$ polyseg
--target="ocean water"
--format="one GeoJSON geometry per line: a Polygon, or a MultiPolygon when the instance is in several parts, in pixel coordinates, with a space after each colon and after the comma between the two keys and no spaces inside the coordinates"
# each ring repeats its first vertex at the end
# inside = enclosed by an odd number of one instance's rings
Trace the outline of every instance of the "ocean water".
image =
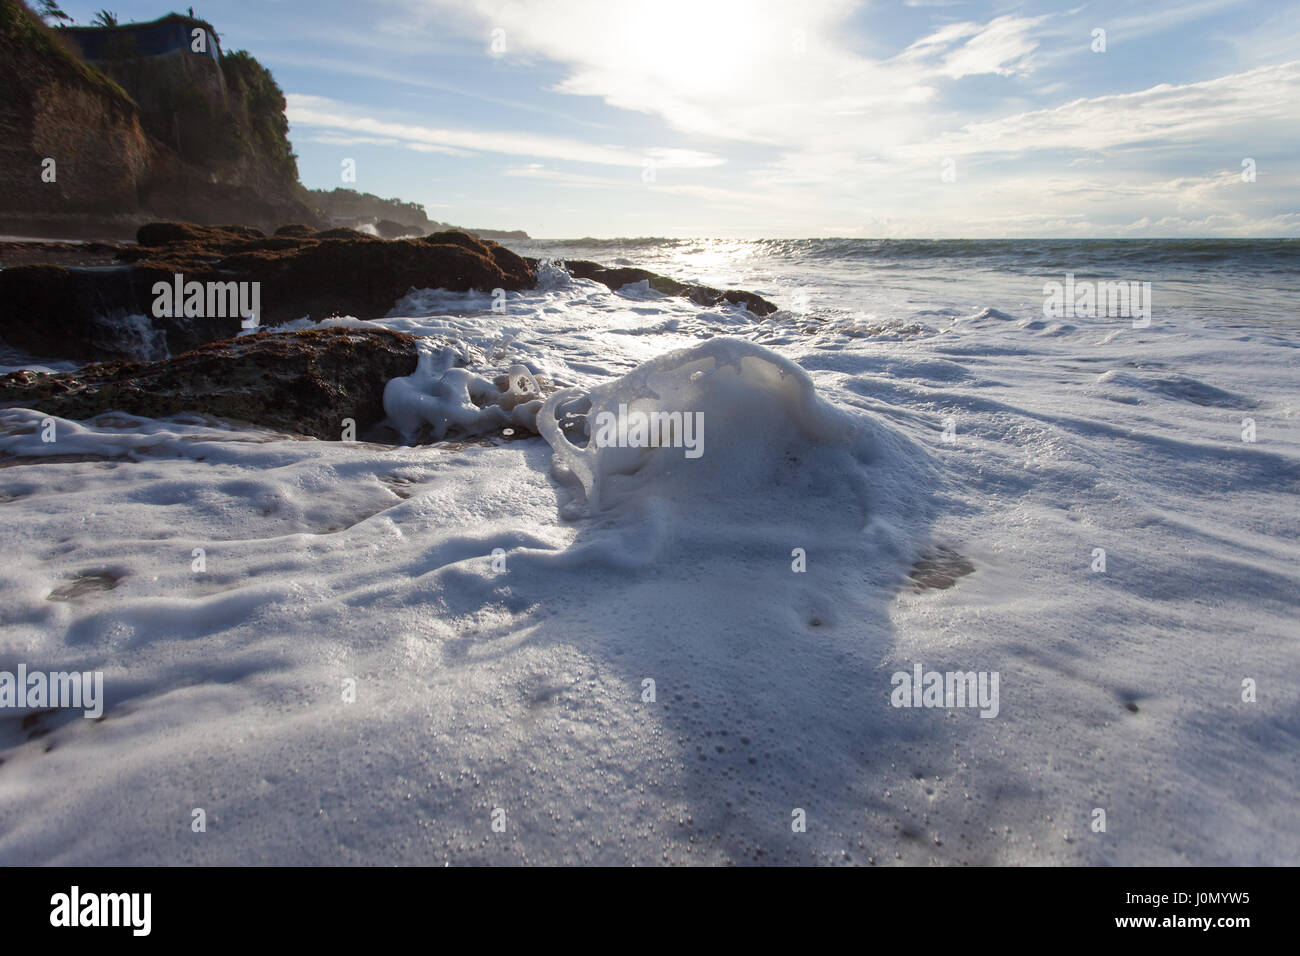
{"type": "Polygon", "coordinates": [[[160,422],[120,414],[57,424],[58,441],[43,443],[40,410],[0,410],[0,669],[103,672],[103,718],[0,710],[0,863],[375,863],[1300,864],[1300,507],[1300,399],[1297,370],[1300,243],[1293,241],[587,241],[519,243],[516,251],[548,259],[538,289],[505,297],[416,289],[377,324],[425,336],[421,370],[385,390],[395,428],[413,438],[437,432],[446,442],[400,446],[299,440],[192,416],[160,422]],[[782,308],[770,317],[572,279],[560,263],[579,257],[762,294],[782,308]],[[597,440],[601,415],[681,414],[664,448],[597,440]],[[911,691],[916,673],[976,674],[977,701],[911,691]],[[1081,288],[1122,281],[1135,296],[1124,315],[1092,314],[1081,288]],[[482,407],[484,380],[510,379],[512,399],[482,407]],[[1074,308],[1044,310],[1050,283],[1070,284],[1074,308]]]}

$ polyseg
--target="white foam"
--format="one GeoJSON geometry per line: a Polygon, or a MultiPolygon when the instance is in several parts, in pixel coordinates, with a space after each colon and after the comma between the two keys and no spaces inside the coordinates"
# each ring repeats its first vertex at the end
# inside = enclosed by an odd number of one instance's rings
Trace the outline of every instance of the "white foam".
{"type": "MultiPolygon", "coordinates": [[[[40,411],[0,411],[0,667],[104,670],[105,721],[0,714],[2,863],[854,862],[1059,864],[1293,864],[1300,860],[1296,749],[1300,648],[1295,640],[1300,477],[1293,336],[1192,313],[1166,314],[1149,329],[1091,320],[1041,323],[1041,284],[1000,272],[971,284],[909,279],[901,292],[806,261],[760,260],[751,275],[709,279],[712,285],[817,287],[817,315],[780,313],[766,320],[673,297],[637,300],[555,273],[545,288],[504,297],[412,292],[406,313],[371,323],[428,337],[419,371],[390,385],[394,415],[412,433],[500,427],[539,399],[520,369],[560,387],[537,416],[547,440],[403,447],[298,440],[191,419],[160,422],[124,416],[57,424],[58,441],[43,443],[40,411]],[[681,448],[582,447],[595,413],[620,407],[703,413],[703,455],[690,460],[681,448]],[[925,669],[1000,672],[999,715],[891,707],[891,673],[925,669]],[[976,568],[948,590],[914,590],[907,570],[937,543],[954,549],[976,568]],[[208,834],[189,829],[194,807],[207,810],[208,834]],[[791,833],[792,809],[807,811],[808,832],[791,833]],[[1094,808],[1108,811],[1108,832],[1091,831],[1094,808]],[[70,600],[53,596],[81,580],[91,589],[70,600]],[[1257,702],[1242,701],[1245,678],[1259,682],[1257,702]],[[493,808],[506,811],[506,832],[491,829],[493,808]]],[[[636,263],[680,274],[637,251],[636,263]]]]}
{"type": "Polygon", "coordinates": [[[541,387],[528,368],[522,365],[512,365],[501,382],[490,380],[451,363],[456,357],[454,350],[422,348],[416,371],[409,376],[395,378],[386,385],[383,401],[387,418],[406,442],[439,441],[449,436],[470,436],[510,426],[536,431],[536,417],[541,405],[541,387]]]}
{"type": "Polygon", "coordinates": [[[874,438],[865,422],[857,421],[817,399],[811,379],[802,369],[775,353],[742,339],[714,338],[702,344],[653,359],[619,379],[591,389],[568,389],[550,396],[538,417],[539,430],[554,449],[556,473],[580,484],[580,505],[593,514],[648,493],[711,507],[719,497],[751,496],[772,489],[775,468],[792,475],[817,473],[816,463],[790,469],[786,464],[792,447],[840,448],[868,463],[876,453],[874,438]],[[593,423],[638,415],[653,424],[649,432],[628,442],[625,428],[619,444],[597,443],[593,423]],[[559,415],[580,404],[583,447],[573,441],[574,430],[562,429],[559,415]]]}

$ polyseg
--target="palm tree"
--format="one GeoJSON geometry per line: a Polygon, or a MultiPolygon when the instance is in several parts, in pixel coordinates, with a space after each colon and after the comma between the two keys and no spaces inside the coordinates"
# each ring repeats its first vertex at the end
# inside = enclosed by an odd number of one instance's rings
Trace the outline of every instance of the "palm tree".
{"type": "Polygon", "coordinates": [[[106,10],[99,10],[91,21],[93,26],[110,27],[116,27],[118,24],[118,18],[116,13],[106,10]]]}
{"type": "Polygon", "coordinates": [[[40,17],[48,22],[51,20],[72,22],[72,17],[62,10],[56,0],[38,0],[37,7],[37,12],[40,17]]]}

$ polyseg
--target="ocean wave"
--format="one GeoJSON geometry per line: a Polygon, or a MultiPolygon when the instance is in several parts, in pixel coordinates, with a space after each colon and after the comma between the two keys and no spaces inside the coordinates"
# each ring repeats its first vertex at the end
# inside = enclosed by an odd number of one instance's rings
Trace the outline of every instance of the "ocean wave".
{"type": "Polygon", "coordinates": [[[722,242],[750,253],[781,260],[907,262],[911,263],[992,260],[1022,272],[1036,271],[1113,272],[1117,267],[1179,265],[1200,267],[1217,265],[1254,271],[1300,268],[1300,240],[1233,238],[1171,239],[886,239],[846,238],[729,240],[640,238],[592,239],[535,240],[527,244],[536,249],[589,250],[592,255],[614,250],[632,253],[645,250],[659,255],[692,254],[700,247],[722,242]]]}

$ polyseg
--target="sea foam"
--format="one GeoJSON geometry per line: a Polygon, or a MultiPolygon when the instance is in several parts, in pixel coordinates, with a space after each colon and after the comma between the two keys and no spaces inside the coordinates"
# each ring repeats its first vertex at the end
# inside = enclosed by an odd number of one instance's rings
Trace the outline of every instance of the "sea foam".
{"type": "MultiPolygon", "coordinates": [[[[808,374],[786,358],[749,341],[720,337],[650,360],[619,379],[587,389],[567,389],[550,396],[537,415],[537,429],[552,447],[552,472],[568,497],[561,497],[561,514],[567,519],[596,518],[617,529],[618,543],[597,548],[622,563],[641,564],[675,551],[741,554],[758,549],[771,556],[785,555],[785,574],[794,548],[817,547],[888,576],[891,562],[912,544],[903,527],[921,518],[930,467],[923,451],[881,422],[823,401],[808,374]],[[601,420],[624,423],[638,415],[648,423],[699,424],[695,444],[663,438],[692,438],[690,429],[662,428],[645,440],[598,441],[601,420]],[[870,563],[862,560],[864,549],[875,553],[870,563]]],[[[603,535],[594,532],[585,538],[595,550],[603,535]]]]}
{"type": "Polygon", "coordinates": [[[541,387],[529,369],[521,364],[512,365],[505,376],[489,379],[452,364],[455,359],[452,350],[424,348],[421,352],[416,371],[411,375],[390,380],[385,389],[383,401],[387,418],[406,442],[416,442],[426,438],[440,441],[450,436],[472,435],[510,426],[536,431],[536,415],[541,406],[541,387]]]}

